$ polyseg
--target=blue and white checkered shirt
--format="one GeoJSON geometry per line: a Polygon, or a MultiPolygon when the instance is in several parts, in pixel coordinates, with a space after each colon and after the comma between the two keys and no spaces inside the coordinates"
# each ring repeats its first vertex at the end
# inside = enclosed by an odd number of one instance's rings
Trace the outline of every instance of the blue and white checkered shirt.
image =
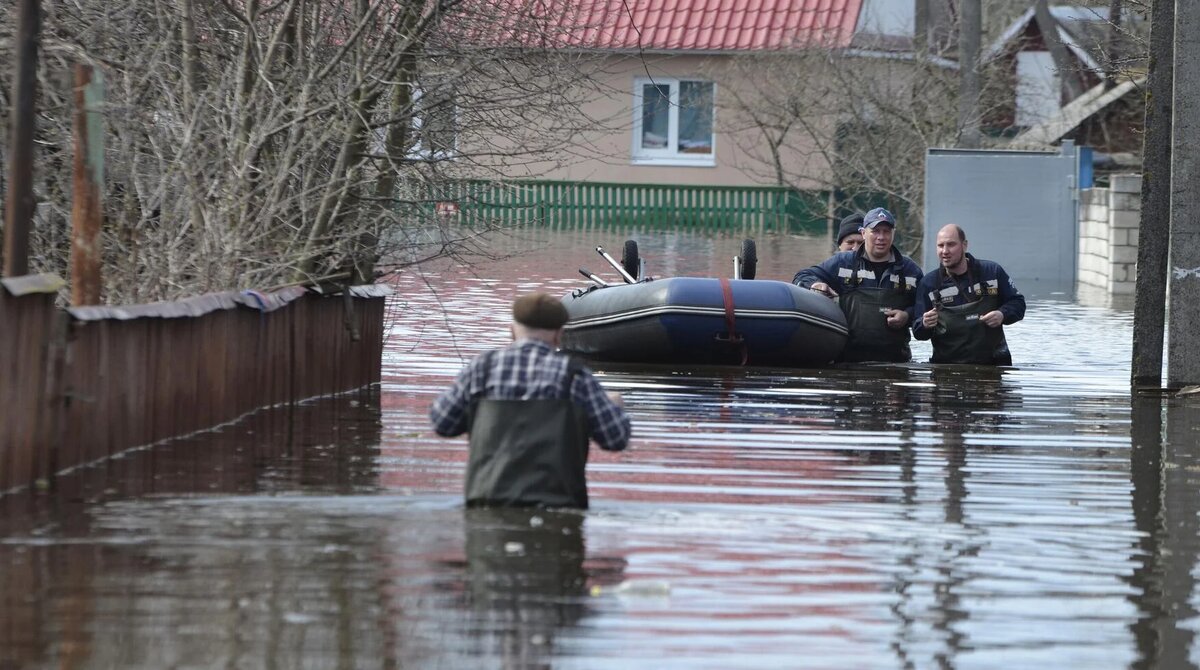
{"type": "MultiPolygon", "coordinates": [[[[436,433],[449,438],[468,431],[468,411],[472,399],[479,396],[491,399],[514,400],[551,399],[559,397],[568,370],[569,356],[557,352],[548,344],[539,340],[523,339],[495,352],[491,357],[484,355],[477,356],[461,370],[452,386],[440,395],[431,406],[430,416],[436,433]],[[490,370],[484,367],[490,357],[490,370]]],[[[618,451],[626,448],[631,432],[631,422],[624,410],[610,399],[588,368],[581,368],[571,384],[571,399],[585,410],[592,440],[603,450],[618,451]]]]}

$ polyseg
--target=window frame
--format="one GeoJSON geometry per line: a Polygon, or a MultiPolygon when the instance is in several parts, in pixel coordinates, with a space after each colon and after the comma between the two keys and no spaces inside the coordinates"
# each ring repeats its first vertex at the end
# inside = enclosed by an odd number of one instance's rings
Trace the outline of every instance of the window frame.
{"type": "Polygon", "coordinates": [[[646,165],[692,167],[712,167],[716,165],[716,107],[717,85],[714,81],[700,78],[678,77],[634,77],[633,97],[633,122],[631,144],[631,163],[635,165],[646,165]],[[682,82],[696,82],[710,85],[712,89],[711,151],[706,154],[684,153],[679,151],[679,116],[682,82]],[[645,86],[669,86],[667,148],[646,148],[642,146],[642,130],[645,86]]]}

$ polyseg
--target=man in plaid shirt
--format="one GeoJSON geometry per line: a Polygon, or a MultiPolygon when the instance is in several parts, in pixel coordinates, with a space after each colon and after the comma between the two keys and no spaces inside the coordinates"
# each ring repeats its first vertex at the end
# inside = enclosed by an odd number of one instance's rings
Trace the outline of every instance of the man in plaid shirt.
{"type": "Polygon", "coordinates": [[[559,299],[543,292],[520,296],[513,304],[513,344],[476,357],[459,373],[453,385],[436,399],[429,413],[436,433],[449,438],[469,432],[470,453],[466,477],[466,500],[468,505],[540,506],[586,508],[588,504],[585,475],[589,438],[606,451],[624,450],[632,429],[619,394],[605,392],[590,371],[567,355],[556,352],[568,314],[559,299]]]}

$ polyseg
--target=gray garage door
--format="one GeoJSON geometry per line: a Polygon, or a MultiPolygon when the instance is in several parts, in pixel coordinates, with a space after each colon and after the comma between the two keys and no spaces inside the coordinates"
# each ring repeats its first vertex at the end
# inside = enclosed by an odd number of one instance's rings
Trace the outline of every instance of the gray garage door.
{"type": "Polygon", "coordinates": [[[969,249],[975,256],[999,262],[1017,282],[1036,282],[1044,288],[1057,287],[1067,291],[1073,290],[1076,270],[1077,239],[1078,160],[1074,143],[1066,140],[1057,152],[929,149],[926,161],[925,219],[922,264],[926,270],[937,266],[935,239],[937,231],[945,224],[955,223],[963,226],[969,241],[969,249]]]}

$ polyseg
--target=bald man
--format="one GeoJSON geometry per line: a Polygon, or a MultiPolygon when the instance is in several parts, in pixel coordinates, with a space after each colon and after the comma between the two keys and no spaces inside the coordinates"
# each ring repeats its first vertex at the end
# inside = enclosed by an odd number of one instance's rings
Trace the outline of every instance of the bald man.
{"type": "Polygon", "coordinates": [[[932,340],[933,350],[932,363],[954,363],[1000,365],[1012,365],[1012,360],[1002,327],[1022,320],[1026,310],[1025,300],[1003,268],[995,262],[978,259],[967,252],[968,244],[966,234],[960,226],[950,223],[939,231],[936,238],[939,268],[924,275],[918,285],[915,312],[921,315],[913,325],[913,336],[919,340],[932,340]]]}

